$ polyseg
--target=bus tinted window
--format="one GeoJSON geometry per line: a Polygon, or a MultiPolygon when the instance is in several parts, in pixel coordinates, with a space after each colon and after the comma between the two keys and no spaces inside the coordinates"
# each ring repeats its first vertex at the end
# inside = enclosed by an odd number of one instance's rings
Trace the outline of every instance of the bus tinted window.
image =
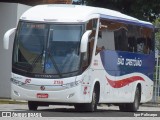
{"type": "Polygon", "coordinates": [[[98,36],[97,49],[97,53],[104,49],[122,51],[126,51],[135,53],[146,54],[150,54],[153,50],[154,52],[154,46],[153,29],[140,26],[138,26],[131,24],[127,24],[118,22],[114,22],[109,20],[101,19],[100,22],[100,27],[98,36]]]}
{"type": "Polygon", "coordinates": [[[119,28],[121,29],[115,31],[114,33],[115,43],[115,49],[121,51],[127,51],[128,49],[128,45],[127,34],[127,30],[123,28],[119,28]]]}

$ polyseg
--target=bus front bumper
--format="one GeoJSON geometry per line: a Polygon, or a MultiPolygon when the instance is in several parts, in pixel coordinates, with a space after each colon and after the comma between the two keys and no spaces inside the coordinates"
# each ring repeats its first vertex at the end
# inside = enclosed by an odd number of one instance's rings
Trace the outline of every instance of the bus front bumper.
{"type": "Polygon", "coordinates": [[[40,90],[36,90],[26,89],[20,86],[16,85],[12,83],[11,84],[11,89],[12,87],[11,94],[12,99],[18,100],[35,101],[40,101],[60,103],[87,103],[87,101],[85,101],[85,96],[83,94],[81,85],[75,86],[67,89],[54,91],[40,90]]]}

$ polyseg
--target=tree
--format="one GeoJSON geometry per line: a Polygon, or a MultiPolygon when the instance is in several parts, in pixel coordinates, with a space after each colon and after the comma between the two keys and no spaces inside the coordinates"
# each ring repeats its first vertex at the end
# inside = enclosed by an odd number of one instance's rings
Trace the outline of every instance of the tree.
{"type": "Polygon", "coordinates": [[[111,9],[119,11],[123,13],[137,18],[143,20],[152,22],[157,18],[160,16],[160,0],[85,0],[86,5],[93,6],[102,7],[111,9]]]}
{"type": "Polygon", "coordinates": [[[155,36],[156,44],[155,42],[155,46],[160,52],[160,18],[157,18],[153,23],[155,25],[156,31],[155,36]]]}
{"type": "Polygon", "coordinates": [[[72,0],[72,4],[81,5],[79,4],[84,4],[84,0],[72,0]]]}

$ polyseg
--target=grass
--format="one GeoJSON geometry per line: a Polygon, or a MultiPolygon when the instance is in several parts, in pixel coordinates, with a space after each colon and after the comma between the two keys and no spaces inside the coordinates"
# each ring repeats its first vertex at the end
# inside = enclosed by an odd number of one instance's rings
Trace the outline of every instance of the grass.
{"type": "Polygon", "coordinates": [[[19,101],[8,99],[0,99],[0,104],[27,104],[27,102],[25,101],[19,101]]]}

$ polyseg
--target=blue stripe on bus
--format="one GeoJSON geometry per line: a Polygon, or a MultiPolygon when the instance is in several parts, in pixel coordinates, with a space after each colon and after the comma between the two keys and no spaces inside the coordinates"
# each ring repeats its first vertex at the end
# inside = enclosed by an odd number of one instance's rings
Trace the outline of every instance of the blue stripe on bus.
{"type": "Polygon", "coordinates": [[[113,16],[105,15],[101,14],[100,17],[101,18],[105,18],[109,19],[113,21],[119,22],[127,24],[131,24],[134,25],[147,27],[153,29],[154,29],[154,26],[151,24],[147,24],[146,22],[146,24],[137,20],[131,20],[123,18],[113,16]]]}
{"type": "Polygon", "coordinates": [[[154,52],[153,52],[150,54],[143,54],[127,52],[120,51],[104,50],[100,52],[100,54],[103,66],[107,73],[113,76],[120,76],[132,73],[137,72],[144,74],[150,78],[152,81],[153,79],[153,74],[155,62],[154,56],[154,52]]]}

